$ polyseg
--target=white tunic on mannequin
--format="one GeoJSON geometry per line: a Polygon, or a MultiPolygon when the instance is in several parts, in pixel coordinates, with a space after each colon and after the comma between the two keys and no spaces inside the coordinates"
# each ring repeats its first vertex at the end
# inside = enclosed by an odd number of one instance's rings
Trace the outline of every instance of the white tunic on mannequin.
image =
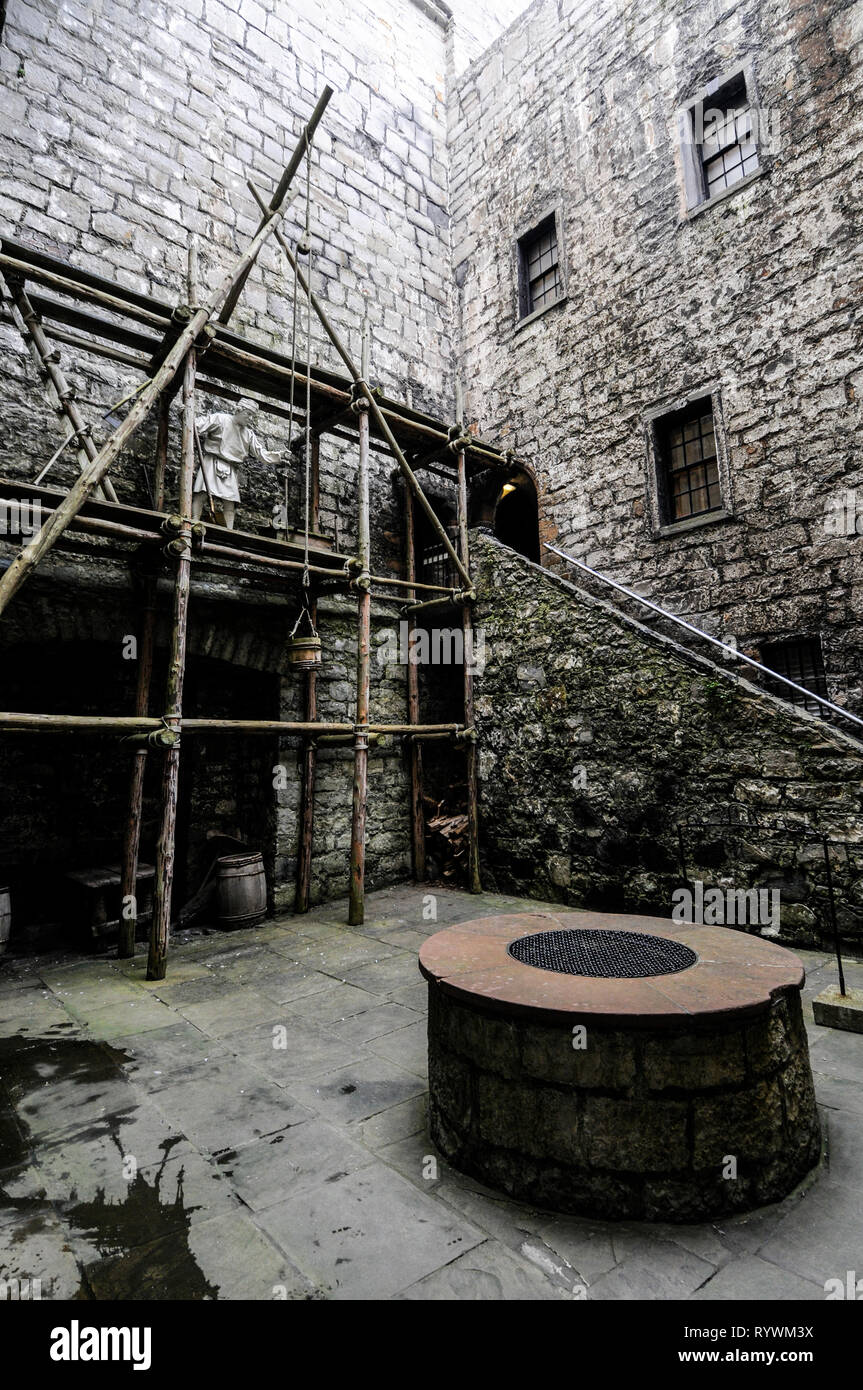
{"type": "Polygon", "coordinates": [[[282,457],[281,452],[264,450],[250,425],[237,425],[232,414],[217,412],[196,421],[203,454],[203,465],[198,467],[193,486],[194,493],[208,491],[213,497],[236,502],[240,500],[236,469],[249,456],[268,465],[278,463],[282,457]]]}

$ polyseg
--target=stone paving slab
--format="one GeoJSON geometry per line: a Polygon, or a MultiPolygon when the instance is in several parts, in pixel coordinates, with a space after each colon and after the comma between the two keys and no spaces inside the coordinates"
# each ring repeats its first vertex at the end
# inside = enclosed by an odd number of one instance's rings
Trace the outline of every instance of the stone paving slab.
{"type": "Polygon", "coordinates": [[[253,1211],[260,1211],[324,1183],[334,1182],[374,1161],[373,1154],[338,1130],[318,1119],[311,1118],[280,1133],[218,1156],[217,1163],[245,1204],[253,1211]]]}
{"type": "Polygon", "coordinates": [[[200,1064],[190,1079],[171,1082],[153,1095],[153,1101],[169,1123],[181,1130],[205,1153],[217,1153],[277,1132],[308,1117],[311,1113],[286,1092],[238,1060],[230,1058],[200,1064]]]}
{"type": "Polygon", "coordinates": [[[360,1129],[363,1143],[375,1151],[412,1135],[427,1132],[427,1122],[428,1100],[426,1092],[422,1092],[401,1103],[391,1106],[361,1123],[360,1129]]]}
{"type": "Polygon", "coordinates": [[[289,1012],[291,1016],[308,1016],[322,1024],[338,1022],[386,1002],[381,996],[345,983],[332,980],[325,990],[289,1001],[289,1012]]]}
{"type": "Polygon", "coordinates": [[[144,1090],[153,1091],[161,1089],[173,1080],[188,1079],[198,1064],[231,1055],[228,1044],[220,1039],[212,1038],[174,1012],[172,1024],[166,1028],[112,1038],[111,1043],[117,1063],[127,1077],[144,1090]]]}
{"type": "Polygon", "coordinates": [[[483,1241],[481,1232],[432,1199],[416,1192],[403,1178],[379,1162],[335,1181],[326,1183],[257,1214],[258,1223],[290,1257],[331,1299],[387,1299],[483,1241]]]}
{"type": "Polygon", "coordinates": [[[319,994],[332,986],[332,978],[320,972],[307,970],[302,967],[284,963],[276,969],[258,977],[255,982],[255,988],[260,995],[278,1004],[289,1003],[295,1000],[319,994]]]}
{"type": "Polygon", "coordinates": [[[365,964],[345,973],[348,983],[379,994],[389,994],[398,989],[409,987],[417,982],[419,973],[416,956],[412,953],[403,952],[386,960],[365,964]]]}
{"type": "Polygon", "coordinates": [[[68,1300],[77,1298],[81,1285],[81,1272],[75,1253],[69,1243],[68,1225],[45,1202],[6,1212],[11,1217],[0,1226],[0,1281],[20,1281],[27,1281],[29,1289],[32,1280],[38,1280],[41,1299],[68,1300]]]}
{"type": "Polygon", "coordinates": [[[93,1296],[101,1300],[243,1300],[304,1299],[314,1297],[315,1289],[255,1226],[248,1214],[228,1214],[208,1220],[192,1228],[179,1230],[149,1244],[138,1246],[113,1259],[95,1261],[85,1267],[84,1275],[93,1296]]]}
{"type": "Polygon", "coordinates": [[[230,1050],[254,1068],[285,1087],[316,1076],[327,1070],[362,1065],[362,1047],[344,1043],[326,1027],[307,1019],[294,1017],[283,1019],[231,1034],[226,1040],[230,1050]]]}
{"type": "Polygon", "coordinates": [[[384,1059],[369,1055],[356,1064],[291,1085],[291,1094],[302,1104],[316,1111],[331,1122],[344,1125],[363,1120],[405,1100],[423,1093],[426,1088],[422,1079],[384,1059]]]}
{"type": "Polygon", "coordinates": [[[698,1301],[726,1300],[731,1301],[766,1301],[789,1300],[824,1301],[824,1290],[822,1286],[756,1256],[749,1256],[735,1261],[730,1265],[720,1270],[691,1297],[698,1301]]]}
{"type": "Polygon", "coordinates": [[[820,1181],[809,1191],[798,1209],[786,1214],[757,1252],[761,1257],[824,1287],[825,1280],[836,1277],[844,1279],[847,1270],[860,1270],[863,1245],[863,1191],[833,1182],[829,1175],[822,1175],[820,1181]]]}
{"type": "Polygon", "coordinates": [[[630,1254],[607,1273],[600,1276],[590,1284],[589,1295],[591,1300],[605,1301],[616,1300],[649,1300],[682,1299],[690,1297],[716,1272],[716,1267],[675,1243],[645,1238],[643,1254],[630,1254]]]}
{"type": "Polygon", "coordinates": [[[170,1026],[177,1015],[155,998],[140,998],[134,999],[103,1008],[94,1002],[79,1017],[91,1037],[103,1040],[111,1040],[131,1034],[139,1035],[149,1031],[155,1031],[170,1026]]]}
{"type": "MultiPolygon", "coordinates": [[[[391,1003],[386,1003],[328,1024],[328,1031],[344,1043],[362,1043],[371,1042],[386,1035],[397,1029],[401,1030],[411,1023],[417,1022],[420,1016],[402,1005],[391,1003]]],[[[422,1019],[423,1028],[426,1022],[422,1019]]]]}
{"type": "Polygon", "coordinates": [[[175,1006],[177,1013],[205,1033],[212,1037],[225,1037],[264,1022],[279,1021],[275,1016],[279,1008],[271,1000],[258,994],[252,986],[247,985],[234,988],[217,985],[213,997],[196,1003],[180,1003],[175,1006]]]}
{"type": "Polygon", "coordinates": [[[515,1256],[499,1243],[489,1240],[395,1296],[397,1301],[508,1301],[548,1301],[569,1298],[569,1292],[550,1283],[536,1266],[515,1256]]]}
{"type": "MultiPolygon", "coordinates": [[[[108,1200],[124,1200],[134,1172],[166,1159],[178,1150],[188,1155],[196,1152],[186,1139],[166,1121],[154,1106],[144,1102],[127,1113],[109,1115],[39,1147],[36,1158],[39,1182],[54,1202],[91,1200],[100,1190],[108,1200]]],[[[129,1093],[130,1106],[135,1098],[129,1093]]]]}
{"type": "Polygon", "coordinates": [[[376,1055],[387,1058],[422,1077],[427,1077],[428,1067],[427,1029],[425,1020],[421,1019],[414,1023],[373,1039],[369,1045],[371,1049],[376,1055]]]}
{"type": "Polygon", "coordinates": [[[112,1191],[93,1184],[56,1206],[69,1231],[68,1239],[82,1267],[91,1266],[95,1260],[114,1258],[167,1237],[171,1239],[216,1216],[242,1213],[244,1209],[232,1186],[212,1163],[205,1159],[187,1143],[164,1155],[159,1163],[141,1169],[123,1185],[112,1184],[112,1191]]]}

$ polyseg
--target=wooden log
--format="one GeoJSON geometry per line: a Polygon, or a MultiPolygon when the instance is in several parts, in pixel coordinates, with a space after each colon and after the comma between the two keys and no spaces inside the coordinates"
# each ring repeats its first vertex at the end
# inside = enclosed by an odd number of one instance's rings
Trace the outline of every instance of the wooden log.
{"type": "MultiPolygon", "coordinates": [[[[16,732],[108,734],[127,735],[161,730],[165,727],[163,719],[131,715],[109,716],[44,714],[28,712],[0,712],[0,729],[16,732]]],[[[216,732],[233,732],[255,735],[283,735],[353,734],[355,727],[353,723],[201,718],[182,718],[179,722],[181,733],[216,732]]],[[[419,732],[461,734],[466,730],[462,723],[421,724],[400,723],[394,724],[368,723],[368,731],[389,735],[419,732]]]]}
{"type": "MultiPolygon", "coordinates": [[[[147,761],[148,747],[146,743],[135,749],[129,791],[129,805],[122,852],[121,900],[124,906],[119,929],[118,954],[119,958],[131,958],[135,955],[137,920],[137,875],[142,817],[144,783],[147,761]],[[130,913],[125,910],[128,903],[133,907],[130,913]]],[[[135,714],[144,716],[148,714],[153,665],[156,615],[156,575],[148,569],[144,577],[141,642],[138,652],[138,677],[135,702],[135,714]]],[[[154,474],[154,508],[162,510],[165,499],[165,485],[169,432],[169,401],[163,396],[159,416],[154,474]]]]}
{"type": "Polygon", "coordinates": [[[359,588],[357,630],[357,680],[351,849],[349,908],[348,923],[353,926],[361,925],[364,919],[365,850],[368,779],[368,737],[369,733],[371,644],[370,635],[371,600],[369,589],[370,540],[369,461],[369,413],[363,400],[357,400],[359,432],[359,458],[357,478],[358,518],[358,557],[362,569],[356,582],[359,588]]]}
{"type": "MultiPolygon", "coordinates": [[[[426,877],[425,824],[423,800],[423,758],[421,746],[414,737],[410,742],[409,755],[410,777],[410,810],[413,876],[416,882],[424,882],[426,877]]],[[[415,514],[413,494],[409,488],[405,488],[405,540],[406,570],[409,583],[416,580],[415,514]]],[[[408,718],[411,725],[419,725],[419,672],[416,663],[407,661],[408,718]]],[[[409,644],[415,628],[415,618],[409,617],[409,644]]]]}
{"type": "MultiPolygon", "coordinates": [[[[468,828],[468,888],[471,893],[481,893],[479,847],[477,752],[475,738],[467,739],[465,746],[468,828]]],[[[471,603],[465,601],[462,611],[464,638],[463,662],[464,682],[464,716],[467,729],[474,730],[473,637],[473,619],[471,603]]],[[[461,450],[458,454],[458,518],[460,547],[465,566],[469,566],[468,513],[465,452],[461,450]]]]}
{"type": "MultiPolygon", "coordinates": [[[[192,510],[192,486],[197,463],[195,444],[195,388],[196,354],[192,347],[187,354],[183,384],[183,409],[179,504],[181,527],[178,539],[182,546],[177,558],[165,703],[165,723],[176,731],[180,726],[185,669],[191,572],[192,510]]],[[[166,751],[163,768],[160,833],[157,847],[153,913],[147,969],[147,980],[162,980],[166,974],[176,847],[176,822],[179,770],[181,748],[179,742],[166,751]]]]}
{"type": "Polygon", "coordinates": [[[97,304],[112,311],[151,325],[164,329],[170,317],[170,310],[159,312],[147,309],[118,295],[94,288],[77,279],[51,271],[3,253],[0,257],[0,270],[45,285],[62,293],[97,304]]]}
{"type": "MultiPolygon", "coordinates": [[[[304,742],[301,781],[300,829],[298,852],[295,909],[298,914],[309,911],[314,837],[315,785],[317,761],[316,742],[310,738],[304,742]]],[[[311,518],[314,529],[318,529],[320,518],[320,435],[315,433],[312,437],[311,466],[311,518]]],[[[317,720],[317,670],[311,669],[306,672],[304,717],[311,724],[317,720]]],[[[311,598],[310,607],[313,625],[317,625],[317,599],[311,598]]]]}
{"type": "MultiPolygon", "coordinates": [[[[79,410],[72,391],[59,365],[59,354],[53,350],[41,326],[40,318],[30,301],[22,282],[13,276],[6,279],[14,305],[13,318],[39,369],[47,381],[55,412],[66,419],[77,438],[76,453],[81,473],[98,452],[90,433],[90,428],[79,410]]],[[[118,499],[112,484],[107,478],[100,488],[100,494],[115,503],[118,499]]]]}

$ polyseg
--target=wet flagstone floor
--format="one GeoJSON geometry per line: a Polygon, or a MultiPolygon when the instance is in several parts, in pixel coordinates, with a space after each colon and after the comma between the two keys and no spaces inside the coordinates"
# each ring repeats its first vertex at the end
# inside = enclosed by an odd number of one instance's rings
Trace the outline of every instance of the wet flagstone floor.
{"type": "MultiPolygon", "coordinates": [[[[825,1281],[863,1267],[863,1037],[817,1027],[807,1004],[811,1053],[828,1150],[819,1176],[781,1204],[718,1223],[687,1226],[603,1222],[552,1214],[504,1199],[436,1158],[426,1131],[426,989],[415,956],[426,935],[456,921],[538,907],[521,899],[436,890],[437,921],[423,921],[423,891],[403,886],[368,895],[364,928],[346,928],[342,903],[239,933],[182,933],[174,940],[166,982],[146,984],[143,956],[129,962],[103,957],[44,956],[0,962],[0,1280],[38,1280],[42,1299],[766,1299],[825,1299],[825,1281]]],[[[808,1000],[835,979],[829,955],[805,951],[808,1000]]],[[[863,963],[849,964],[849,984],[863,987],[863,963]]]]}

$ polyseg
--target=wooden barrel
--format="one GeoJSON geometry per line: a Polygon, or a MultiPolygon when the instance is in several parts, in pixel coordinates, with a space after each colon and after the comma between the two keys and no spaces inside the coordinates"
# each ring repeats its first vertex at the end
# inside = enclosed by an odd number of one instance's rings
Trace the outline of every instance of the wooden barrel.
{"type": "Polygon", "coordinates": [[[267,885],[261,852],[222,856],[218,861],[217,897],[219,923],[225,927],[238,928],[252,925],[265,917],[267,910],[267,885]]]}
{"type": "Polygon", "coordinates": [[[0,957],[7,948],[11,932],[11,896],[8,888],[0,887],[0,957]]]}

